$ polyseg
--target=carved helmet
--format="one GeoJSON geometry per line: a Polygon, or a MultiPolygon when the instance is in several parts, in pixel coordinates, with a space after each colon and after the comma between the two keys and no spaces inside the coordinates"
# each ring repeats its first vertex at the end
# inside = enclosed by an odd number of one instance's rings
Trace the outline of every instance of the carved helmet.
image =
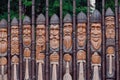
{"type": "Polygon", "coordinates": [[[0,22],[0,28],[6,28],[7,26],[7,21],[4,19],[3,18],[0,22]]]}
{"type": "Polygon", "coordinates": [[[45,16],[42,14],[41,14],[37,17],[36,24],[38,25],[45,24],[45,16]]]}
{"type": "Polygon", "coordinates": [[[72,18],[70,14],[66,14],[63,21],[65,23],[72,23],[72,18]]]}
{"type": "Polygon", "coordinates": [[[51,17],[50,22],[50,24],[59,24],[59,17],[55,14],[51,17]]]}
{"type": "Polygon", "coordinates": [[[108,16],[114,16],[114,14],[111,8],[108,8],[106,11],[106,16],[105,14],[106,18],[108,16]]]}
{"type": "Polygon", "coordinates": [[[18,26],[18,21],[16,17],[14,17],[11,23],[12,26],[18,26]]]}
{"type": "Polygon", "coordinates": [[[101,22],[101,15],[99,11],[97,10],[95,10],[90,17],[90,22],[94,23],[99,22],[101,22]]]}
{"type": "Polygon", "coordinates": [[[87,22],[87,18],[85,14],[86,13],[80,12],[77,16],[77,23],[80,23],[87,22]]]}
{"type": "Polygon", "coordinates": [[[30,25],[31,23],[30,17],[26,16],[25,17],[23,21],[23,25],[30,25]]]}

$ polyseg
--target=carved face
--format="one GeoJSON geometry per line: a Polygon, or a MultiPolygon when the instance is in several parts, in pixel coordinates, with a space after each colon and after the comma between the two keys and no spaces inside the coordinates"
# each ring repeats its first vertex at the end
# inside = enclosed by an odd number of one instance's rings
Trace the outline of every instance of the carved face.
{"type": "Polygon", "coordinates": [[[7,29],[3,28],[1,28],[0,31],[0,53],[2,54],[6,53],[7,49],[7,29]]]}
{"type": "Polygon", "coordinates": [[[31,43],[31,26],[29,25],[24,25],[23,28],[23,42],[25,46],[29,46],[31,43]]]}
{"type": "Polygon", "coordinates": [[[77,26],[77,41],[79,46],[82,47],[85,45],[86,37],[86,23],[78,23],[77,26]]]}
{"type": "Polygon", "coordinates": [[[105,22],[106,26],[106,37],[112,39],[116,38],[115,37],[115,28],[114,17],[110,16],[112,17],[106,17],[106,24],[105,22]]]}
{"type": "Polygon", "coordinates": [[[97,50],[100,48],[101,44],[101,37],[102,39],[101,34],[102,36],[101,31],[101,24],[99,23],[92,23],[91,26],[91,43],[94,49],[97,50]]]}
{"type": "Polygon", "coordinates": [[[50,28],[50,47],[54,49],[55,49],[59,47],[59,25],[51,25],[50,28]]]}
{"type": "Polygon", "coordinates": [[[72,23],[64,23],[64,30],[63,28],[64,36],[64,46],[66,49],[67,50],[71,48],[72,46],[72,23]]]}
{"type": "Polygon", "coordinates": [[[45,25],[37,25],[36,30],[36,36],[37,34],[36,39],[36,51],[37,49],[36,53],[37,52],[45,50],[45,25]]]}
{"type": "Polygon", "coordinates": [[[18,37],[20,37],[18,35],[19,31],[18,30],[18,26],[12,26],[11,29],[11,54],[18,54],[19,52],[19,41],[18,37]]]}

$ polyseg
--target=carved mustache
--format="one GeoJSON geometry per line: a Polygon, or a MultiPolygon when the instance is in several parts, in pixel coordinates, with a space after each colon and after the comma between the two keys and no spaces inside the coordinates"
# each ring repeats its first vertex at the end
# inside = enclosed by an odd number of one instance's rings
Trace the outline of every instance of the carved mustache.
{"type": "Polygon", "coordinates": [[[91,37],[96,38],[100,38],[101,36],[101,34],[91,34],[91,37]]]}
{"type": "Polygon", "coordinates": [[[53,39],[57,39],[58,41],[59,37],[60,36],[55,35],[57,36],[50,36],[51,41],[53,39]]]}

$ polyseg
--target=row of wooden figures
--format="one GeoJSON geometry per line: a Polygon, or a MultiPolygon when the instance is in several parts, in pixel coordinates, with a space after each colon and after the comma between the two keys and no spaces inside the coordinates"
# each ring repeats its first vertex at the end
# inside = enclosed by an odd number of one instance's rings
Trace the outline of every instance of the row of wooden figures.
{"type": "MultiPolygon", "coordinates": [[[[7,37],[11,36],[10,37],[10,43],[11,71],[11,79],[14,80],[19,80],[19,65],[20,59],[19,61],[19,56],[23,55],[22,65],[23,63],[23,70],[24,80],[31,80],[31,70],[32,70],[31,66],[32,54],[34,53],[36,56],[36,62],[37,68],[36,66],[37,72],[37,80],[45,80],[43,79],[45,75],[43,75],[45,71],[44,70],[45,57],[46,47],[50,46],[49,47],[50,58],[50,62],[51,66],[50,66],[52,74],[50,79],[53,80],[58,80],[58,75],[59,77],[58,71],[59,65],[60,39],[61,39],[59,35],[60,35],[59,19],[57,15],[55,14],[51,17],[50,22],[50,31],[49,35],[50,36],[46,35],[45,18],[43,14],[40,14],[37,19],[36,22],[37,26],[35,28],[35,36],[32,35],[32,29],[30,17],[26,16],[25,17],[23,21],[22,30],[20,30],[19,29],[18,22],[16,18],[13,19],[11,23],[11,33],[12,34],[8,35],[7,31],[7,21],[3,18],[0,22],[0,80],[7,80],[7,64],[8,60],[7,59],[8,41],[7,37]],[[49,42],[48,46],[46,46],[46,37],[49,37],[49,42]],[[22,43],[22,46],[23,54],[20,54],[21,45],[22,43]],[[36,43],[35,44],[35,50],[33,50],[33,46],[32,43],[36,43]],[[33,42],[33,37],[35,37],[35,41],[33,42]],[[20,36],[21,31],[23,32],[20,36]]],[[[63,62],[65,65],[63,68],[64,75],[63,78],[65,80],[72,80],[71,71],[70,72],[72,65],[72,57],[73,43],[73,39],[76,39],[71,35],[75,35],[78,36],[76,38],[77,40],[75,44],[78,44],[75,46],[77,46],[76,50],[78,51],[77,54],[78,67],[78,73],[79,75],[78,80],[85,80],[85,79],[87,75],[85,75],[86,70],[85,65],[86,59],[87,53],[86,55],[87,49],[86,51],[87,39],[87,19],[86,15],[82,12],[80,12],[77,17],[77,28],[76,26],[77,31],[76,34],[73,31],[72,23],[72,19],[70,14],[66,14],[63,21],[64,22],[63,27],[63,44],[61,45],[63,48],[63,54],[64,59],[63,62]]],[[[90,17],[90,23],[91,21],[90,30],[90,44],[91,42],[90,49],[91,57],[92,75],[92,79],[95,80],[101,80],[100,71],[101,73],[101,59],[102,39],[101,15],[99,11],[95,10],[90,17]]],[[[114,14],[113,12],[109,7],[106,12],[105,25],[106,23],[106,44],[106,54],[107,52],[106,58],[106,62],[109,67],[106,72],[107,72],[107,77],[110,78],[114,78],[115,72],[115,67],[114,63],[115,59],[114,53],[115,55],[115,49],[114,51],[115,45],[115,23],[114,14]]]]}

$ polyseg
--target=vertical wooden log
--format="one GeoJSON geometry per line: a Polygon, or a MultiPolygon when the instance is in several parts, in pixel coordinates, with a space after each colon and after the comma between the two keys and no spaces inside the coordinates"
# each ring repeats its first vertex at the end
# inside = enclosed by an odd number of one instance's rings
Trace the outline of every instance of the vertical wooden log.
{"type": "Polygon", "coordinates": [[[19,0],[19,37],[20,41],[19,39],[19,44],[20,48],[19,46],[20,50],[20,74],[19,72],[20,76],[20,80],[23,80],[22,75],[22,68],[23,70],[22,65],[22,61],[23,63],[22,58],[23,60],[22,55],[23,51],[23,47],[22,42],[23,44],[22,37],[22,0],[19,0]]]}
{"type": "Polygon", "coordinates": [[[62,30],[63,22],[62,24],[63,20],[62,21],[63,17],[62,19],[63,11],[62,10],[63,6],[62,8],[62,2],[64,1],[60,0],[60,57],[59,61],[60,59],[59,64],[60,68],[59,66],[60,70],[59,68],[60,72],[59,70],[60,74],[59,72],[60,78],[58,79],[62,80],[63,78],[62,74],[63,72],[63,66],[62,68],[63,64],[63,60],[62,62],[63,58],[62,55],[63,57],[63,46],[62,48],[63,41],[63,37],[62,32],[63,34],[63,28],[62,30]]]}
{"type": "Polygon", "coordinates": [[[76,63],[77,62],[76,57],[76,41],[77,43],[76,38],[76,0],[73,0],[73,39],[72,37],[73,41],[73,80],[77,80],[77,75],[76,77],[77,72],[76,67],[77,66],[76,63]]]}
{"type": "Polygon", "coordinates": [[[8,0],[8,52],[7,50],[8,56],[8,80],[11,79],[10,76],[10,52],[11,54],[10,46],[11,42],[10,44],[11,40],[11,36],[10,38],[11,31],[10,26],[10,0],[8,0]]]}
{"type": "Polygon", "coordinates": [[[116,44],[115,42],[116,48],[115,46],[116,50],[115,49],[116,53],[115,56],[116,54],[116,80],[119,80],[119,74],[120,76],[119,71],[119,52],[118,54],[119,48],[118,50],[119,46],[118,48],[119,45],[118,40],[119,37],[118,32],[118,27],[119,29],[118,24],[118,16],[119,18],[118,13],[118,0],[115,0],[115,18],[116,30],[116,44]]]}
{"type": "Polygon", "coordinates": [[[87,77],[86,80],[90,80],[90,61],[91,63],[90,58],[90,0],[87,0],[87,7],[88,5],[87,12],[87,60],[86,58],[87,64],[87,75],[86,73],[87,77]]]}
{"type": "Polygon", "coordinates": [[[105,22],[104,18],[105,20],[104,14],[105,16],[105,8],[104,10],[105,4],[105,0],[102,0],[102,34],[103,32],[102,38],[103,42],[102,43],[102,80],[105,80],[105,47],[106,49],[105,44],[105,22]]]}
{"type": "Polygon", "coordinates": [[[36,71],[35,68],[36,70],[35,65],[35,0],[32,0],[32,53],[31,57],[32,61],[32,80],[36,80],[36,78],[35,71],[36,71]]]}
{"type": "Polygon", "coordinates": [[[46,68],[45,69],[45,76],[46,74],[45,80],[49,80],[49,18],[48,14],[49,4],[49,0],[46,0],[46,53],[45,62],[46,60],[45,64],[46,68]]]}

